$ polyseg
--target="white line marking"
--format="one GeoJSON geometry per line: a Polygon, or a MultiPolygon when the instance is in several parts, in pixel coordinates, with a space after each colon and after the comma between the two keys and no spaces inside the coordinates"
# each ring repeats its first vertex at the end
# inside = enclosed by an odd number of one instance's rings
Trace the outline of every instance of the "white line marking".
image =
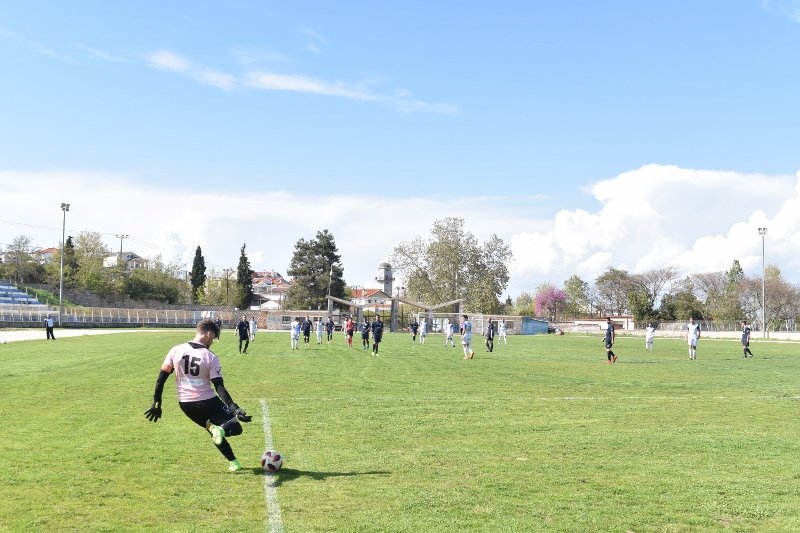
{"type": "Polygon", "coordinates": [[[800,396],[794,395],[781,396],[777,395],[710,396],[698,395],[627,395],[625,396],[514,396],[480,397],[472,396],[464,398],[460,397],[407,397],[399,396],[355,397],[334,397],[330,396],[310,397],[290,397],[274,398],[278,401],[289,402],[306,402],[310,401],[359,403],[364,402],[400,402],[414,404],[435,403],[439,402],[474,403],[526,401],[553,402],[605,401],[610,400],[667,401],[686,401],[707,400],[730,401],[800,401],[800,396]]]}
{"type": "MultiPolygon", "coordinates": [[[[275,474],[265,473],[264,482],[264,488],[266,500],[269,525],[269,533],[283,533],[283,527],[280,509],[277,496],[277,488],[275,484],[275,474]]],[[[268,407],[266,401],[262,398],[260,401],[262,412],[262,420],[264,435],[265,449],[271,450],[273,446],[272,434],[269,416],[268,407]]]]}

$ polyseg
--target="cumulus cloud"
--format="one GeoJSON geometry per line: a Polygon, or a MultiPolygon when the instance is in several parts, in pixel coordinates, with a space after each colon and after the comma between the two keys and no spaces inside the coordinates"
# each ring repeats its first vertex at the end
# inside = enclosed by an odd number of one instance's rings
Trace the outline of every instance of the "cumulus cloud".
{"type": "Polygon", "coordinates": [[[547,277],[560,281],[575,273],[590,281],[610,265],[636,272],[671,264],[684,274],[728,269],[734,259],[739,259],[745,269],[754,269],[761,262],[761,242],[756,228],[769,225],[769,240],[782,243],[770,255],[769,261],[786,267],[797,267],[798,253],[785,245],[800,229],[800,194],[797,177],[686,169],[673,166],[649,165],[594,183],[589,190],[600,206],[594,214],[583,210],[561,210],[546,231],[515,233],[511,239],[516,258],[512,273],[520,279],[547,277]]]}
{"type": "Polygon", "coordinates": [[[0,172],[0,188],[5,204],[0,220],[0,243],[8,243],[21,232],[31,236],[38,247],[56,246],[61,239],[61,201],[73,204],[67,216],[67,234],[85,230],[102,232],[110,248],[117,249],[119,241],[113,234],[131,234],[125,245],[141,255],[180,259],[189,268],[196,246],[201,245],[208,265],[218,269],[235,266],[243,243],[254,268],[286,271],[298,238],[313,238],[318,230],[329,228],[337,240],[348,283],[371,286],[377,265],[389,257],[395,245],[427,233],[434,220],[449,217],[465,217],[467,229],[481,241],[496,233],[510,245],[514,254],[508,293],[513,297],[546,281],[559,284],[575,272],[589,282],[611,265],[634,272],[671,264],[685,274],[726,269],[738,258],[747,273],[761,272],[761,241],[756,228],[769,227],[766,243],[767,262],[779,265],[790,279],[800,270],[800,176],[772,176],[649,165],[594,184],[586,190],[598,203],[597,210],[563,209],[548,219],[531,215],[539,207],[559,200],[546,197],[448,196],[446,200],[433,196],[394,198],[391,202],[380,196],[332,195],[308,202],[305,194],[285,191],[241,194],[221,191],[212,195],[151,184],[130,176],[68,172],[31,173],[0,172]],[[369,220],[380,223],[381,240],[364,239],[364,205],[381,206],[369,220]]]}

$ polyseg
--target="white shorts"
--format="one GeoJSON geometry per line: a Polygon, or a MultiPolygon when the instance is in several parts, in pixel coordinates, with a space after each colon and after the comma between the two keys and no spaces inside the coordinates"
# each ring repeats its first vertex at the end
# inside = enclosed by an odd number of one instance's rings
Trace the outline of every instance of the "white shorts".
{"type": "Polygon", "coordinates": [[[461,343],[464,345],[470,345],[471,343],[472,336],[471,334],[469,335],[462,336],[461,343]]]}
{"type": "Polygon", "coordinates": [[[695,337],[690,337],[688,340],[688,345],[691,347],[696,348],[699,339],[695,337]]]}

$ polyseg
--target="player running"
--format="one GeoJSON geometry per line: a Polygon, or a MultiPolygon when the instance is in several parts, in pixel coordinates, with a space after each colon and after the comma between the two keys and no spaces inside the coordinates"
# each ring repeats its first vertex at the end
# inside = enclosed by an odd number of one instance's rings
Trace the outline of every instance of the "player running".
{"type": "Polygon", "coordinates": [[[164,384],[171,373],[176,372],[176,381],[179,406],[186,416],[211,434],[212,441],[225,458],[229,461],[229,471],[239,471],[241,466],[226,438],[236,436],[242,433],[242,427],[239,421],[250,422],[252,418],[234,402],[224,386],[220,362],[216,355],[210,350],[210,346],[220,333],[219,327],[211,320],[203,320],[197,325],[195,337],[192,341],[173,347],[166,356],[157,379],[151,407],[145,411],[145,417],[155,423],[162,415],[162,395],[164,384]],[[211,388],[212,383],[216,392],[211,388]]]}

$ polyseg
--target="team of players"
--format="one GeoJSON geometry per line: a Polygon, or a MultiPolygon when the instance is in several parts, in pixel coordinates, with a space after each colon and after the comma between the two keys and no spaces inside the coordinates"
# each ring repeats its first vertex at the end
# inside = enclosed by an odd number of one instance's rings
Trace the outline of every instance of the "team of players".
{"type": "MultiPolygon", "coordinates": [[[[219,322],[204,320],[197,325],[194,340],[173,347],[165,357],[157,378],[151,406],[145,412],[145,417],[155,423],[162,417],[162,395],[164,385],[170,374],[176,373],[176,384],[179,407],[188,418],[208,432],[214,445],[229,462],[229,470],[234,471],[242,469],[227,439],[241,434],[243,430],[240,422],[250,422],[253,418],[234,402],[224,383],[220,361],[210,348],[221,332],[219,322]]],[[[371,323],[365,318],[362,327],[362,345],[366,350],[371,332],[373,337],[372,352],[377,357],[383,332],[383,322],[379,316],[371,323]]],[[[460,329],[464,359],[474,359],[474,351],[471,347],[472,337],[472,324],[464,314],[460,329]]],[[[685,337],[688,343],[690,360],[696,360],[697,345],[700,337],[700,326],[692,318],[686,327],[685,337]]],[[[618,360],[612,349],[615,339],[615,328],[609,317],[604,327],[604,341],[609,364],[618,360]]],[[[244,315],[237,326],[240,353],[246,353],[252,330],[244,315]]],[[[292,349],[296,349],[300,331],[304,331],[304,342],[309,343],[311,323],[307,316],[302,326],[296,318],[292,326],[292,349]]],[[[749,348],[751,328],[743,320],[741,341],[745,358],[754,356],[749,348]]],[[[485,337],[488,352],[493,350],[494,327],[490,320],[485,337]]],[[[653,347],[654,328],[648,324],[645,340],[647,351],[653,347]]],[[[445,325],[446,342],[453,343],[454,326],[447,321],[445,325]]],[[[328,343],[332,340],[333,324],[330,320],[325,326],[328,332],[328,343]]],[[[317,341],[321,344],[322,328],[317,324],[317,341]]],[[[350,346],[355,327],[348,330],[350,346]]]]}
{"type": "MultiPolygon", "coordinates": [[[[700,323],[696,323],[694,318],[690,318],[689,322],[683,329],[685,330],[684,337],[688,345],[689,360],[697,360],[697,348],[701,333],[700,323]]],[[[610,317],[607,319],[606,323],[603,327],[604,341],[607,355],[608,363],[613,363],[618,359],[612,349],[615,338],[615,329],[610,317]]],[[[749,347],[750,343],[751,329],[746,320],[742,322],[741,342],[743,350],[743,358],[753,357],[753,354],[749,347]]],[[[655,328],[649,323],[645,331],[645,350],[652,350],[654,345],[655,328]]]]}

